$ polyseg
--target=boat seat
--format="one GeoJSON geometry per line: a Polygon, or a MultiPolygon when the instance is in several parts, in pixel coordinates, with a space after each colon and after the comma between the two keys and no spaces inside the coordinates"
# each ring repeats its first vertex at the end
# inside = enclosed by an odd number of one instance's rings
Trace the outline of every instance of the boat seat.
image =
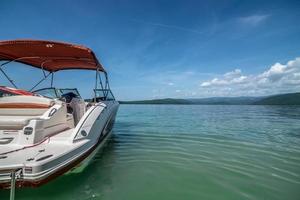
{"type": "Polygon", "coordinates": [[[0,97],[0,130],[6,130],[4,129],[13,130],[17,130],[21,129],[31,121],[29,120],[38,118],[42,115],[55,103],[53,100],[42,97],[36,96],[30,96],[19,95],[15,96],[0,97]]]}
{"type": "Polygon", "coordinates": [[[49,108],[54,105],[55,102],[52,100],[47,98],[36,96],[30,96],[16,95],[18,96],[13,96],[1,97],[0,100],[0,116],[31,116],[42,115],[49,108]]]}
{"type": "Polygon", "coordinates": [[[73,98],[69,104],[73,111],[74,122],[76,126],[78,122],[79,122],[81,118],[84,114],[86,110],[86,106],[84,100],[80,98],[73,98]]]}
{"type": "Polygon", "coordinates": [[[39,117],[40,116],[0,116],[0,130],[19,130],[23,128],[23,127],[29,123],[29,120],[35,119],[39,117]]]}

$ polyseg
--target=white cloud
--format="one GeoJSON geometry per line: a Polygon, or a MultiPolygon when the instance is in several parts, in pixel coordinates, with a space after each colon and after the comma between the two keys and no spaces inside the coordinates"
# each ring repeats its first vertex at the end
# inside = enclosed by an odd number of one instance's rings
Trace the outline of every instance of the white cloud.
{"type": "Polygon", "coordinates": [[[244,17],[240,17],[239,20],[240,22],[244,24],[249,25],[255,26],[261,23],[266,20],[266,19],[270,17],[270,15],[261,15],[255,14],[253,15],[252,15],[244,17]]]}
{"type": "Polygon", "coordinates": [[[218,96],[259,96],[275,94],[279,93],[298,92],[300,91],[300,57],[285,63],[276,63],[260,73],[254,74],[247,74],[238,68],[221,75],[213,74],[202,74],[196,71],[170,71],[155,73],[142,77],[142,80],[151,83],[153,89],[147,98],[166,98],[170,97],[175,98],[194,98],[218,96]]]}
{"type": "Polygon", "coordinates": [[[226,73],[223,75],[227,78],[233,78],[241,76],[241,70],[239,69],[235,69],[234,71],[226,73]]]}
{"type": "Polygon", "coordinates": [[[242,75],[242,71],[239,69],[235,69],[235,70],[224,74],[222,78],[221,79],[217,78],[212,79],[212,80],[204,82],[200,85],[203,87],[216,86],[222,86],[229,85],[233,83],[239,84],[237,83],[244,83],[242,82],[246,81],[247,77],[242,75]]]}
{"type": "Polygon", "coordinates": [[[241,69],[236,69],[233,71],[226,73],[218,78],[214,78],[208,81],[202,82],[200,85],[200,89],[204,95],[221,96],[230,96],[253,95],[265,95],[277,93],[288,92],[293,92],[300,91],[300,57],[290,61],[285,64],[276,63],[267,70],[259,74],[255,75],[243,75],[241,69]]]}

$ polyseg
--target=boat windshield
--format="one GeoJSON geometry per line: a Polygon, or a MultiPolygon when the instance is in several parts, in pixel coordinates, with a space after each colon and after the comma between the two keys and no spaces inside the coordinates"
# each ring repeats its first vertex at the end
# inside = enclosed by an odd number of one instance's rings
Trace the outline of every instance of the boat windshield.
{"type": "Polygon", "coordinates": [[[67,88],[63,89],[53,88],[42,88],[44,89],[40,89],[33,92],[35,93],[49,98],[59,98],[64,97],[64,96],[69,94],[72,93],[76,96],[80,98],[82,98],[81,97],[77,89],[75,88],[67,88]]]}
{"type": "Polygon", "coordinates": [[[63,96],[67,94],[72,93],[76,95],[76,96],[81,98],[81,97],[77,89],[75,88],[73,88],[69,89],[71,88],[67,88],[65,89],[57,89],[59,92],[61,97],[62,96],[63,96]]]}
{"type": "Polygon", "coordinates": [[[50,98],[60,98],[57,94],[57,92],[55,88],[45,88],[41,89],[34,91],[33,92],[40,95],[50,98]]]}

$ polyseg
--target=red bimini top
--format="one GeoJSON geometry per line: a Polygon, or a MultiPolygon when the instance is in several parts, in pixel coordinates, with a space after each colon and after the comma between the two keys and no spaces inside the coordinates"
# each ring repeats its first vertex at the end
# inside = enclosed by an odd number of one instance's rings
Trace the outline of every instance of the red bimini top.
{"type": "Polygon", "coordinates": [[[14,61],[26,64],[51,72],[55,72],[61,70],[74,69],[97,70],[105,72],[104,68],[99,62],[92,50],[88,48],[83,46],[59,42],[50,41],[34,40],[13,40],[11,41],[0,41],[0,60],[14,61]]]}
{"type": "Polygon", "coordinates": [[[15,95],[20,95],[33,96],[34,94],[25,90],[18,89],[2,86],[0,86],[0,90],[1,92],[15,95]]]}

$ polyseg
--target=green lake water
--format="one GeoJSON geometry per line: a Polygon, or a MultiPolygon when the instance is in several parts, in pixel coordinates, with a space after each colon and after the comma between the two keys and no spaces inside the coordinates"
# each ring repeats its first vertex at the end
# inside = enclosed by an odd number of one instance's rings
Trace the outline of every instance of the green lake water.
{"type": "MultiPolygon", "coordinates": [[[[18,189],[16,193],[16,200],[46,199],[81,200],[90,199],[113,200],[217,200],[240,200],[244,199],[267,200],[300,200],[300,107],[268,106],[233,106],[151,105],[121,105],[113,131],[113,135],[108,144],[103,151],[98,153],[90,165],[81,173],[65,175],[39,188],[18,189]]],[[[0,190],[0,200],[9,199],[9,191],[0,190]]]]}

